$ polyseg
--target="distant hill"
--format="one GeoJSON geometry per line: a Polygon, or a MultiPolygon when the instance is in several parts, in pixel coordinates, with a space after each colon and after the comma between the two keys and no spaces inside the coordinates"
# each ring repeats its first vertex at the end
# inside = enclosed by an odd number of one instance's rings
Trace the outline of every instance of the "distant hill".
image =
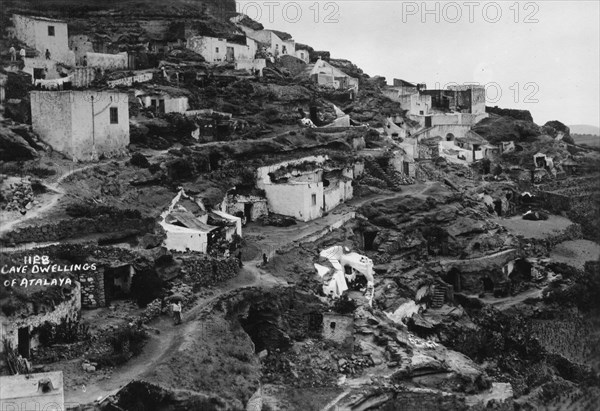
{"type": "Polygon", "coordinates": [[[600,136],[596,135],[586,134],[571,134],[572,137],[576,144],[583,145],[591,147],[600,147],[600,136]]]}
{"type": "Polygon", "coordinates": [[[589,135],[593,135],[600,136],[600,128],[595,126],[589,125],[569,125],[570,130],[571,134],[589,135]]]}

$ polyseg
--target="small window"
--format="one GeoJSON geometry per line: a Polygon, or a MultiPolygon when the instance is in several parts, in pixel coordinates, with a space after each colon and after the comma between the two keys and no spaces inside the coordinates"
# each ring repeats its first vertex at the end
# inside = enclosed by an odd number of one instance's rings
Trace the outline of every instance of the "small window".
{"type": "Polygon", "coordinates": [[[287,54],[287,49],[285,45],[282,47],[282,52],[285,54],[287,54]]]}
{"type": "Polygon", "coordinates": [[[219,49],[217,46],[215,49],[216,54],[217,53],[219,53],[219,49]]]}
{"type": "Polygon", "coordinates": [[[280,49],[279,48],[279,46],[277,43],[276,45],[276,50],[280,49]]]}
{"type": "Polygon", "coordinates": [[[331,330],[334,331],[336,327],[336,323],[335,322],[331,322],[330,325],[331,330]]]}
{"type": "Polygon", "coordinates": [[[55,27],[53,26],[48,26],[48,36],[55,36],[55,27]]]}
{"type": "Polygon", "coordinates": [[[301,55],[301,59],[304,59],[304,53],[302,52],[299,54],[301,55]]]}
{"type": "Polygon", "coordinates": [[[316,200],[316,194],[312,194],[312,205],[315,206],[317,201],[316,200]]]}
{"type": "Polygon", "coordinates": [[[110,110],[110,123],[113,124],[118,124],[118,108],[114,107],[111,107],[110,110]]]}

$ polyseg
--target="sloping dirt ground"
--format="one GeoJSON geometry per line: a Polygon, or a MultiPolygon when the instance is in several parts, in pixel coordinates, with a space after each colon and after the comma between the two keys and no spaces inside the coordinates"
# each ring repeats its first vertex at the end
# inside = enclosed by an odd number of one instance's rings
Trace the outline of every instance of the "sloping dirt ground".
{"type": "Polygon", "coordinates": [[[245,264],[238,276],[217,287],[205,290],[200,296],[192,309],[183,313],[183,325],[174,326],[172,319],[167,316],[162,316],[150,323],[150,337],[142,353],[122,366],[115,368],[109,373],[86,374],[81,368],[81,364],[79,360],[53,365],[52,369],[63,369],[65,377],[65,387],[76,385],[74,389],[65,390],[65,402],[72,404],[87,404],[112,394],[135,379],[149,380],[174,389],[206,387],[213,387],[215,392],[221,392],[217,388],[222,386],[216,383],[215,375],[229,376],[235,378],[239,372],[253,374],[253,369],[245,363],[251,359],[246,359],[244,350],[240,348],[252,343],[245,333],[240,330],[231,331],[226,321],[222,318],[200,315],[213,309],[211,303],[223,295],[236,289],[255,286],[268,287],[286,284],[256,267],[257,261],[252,261],[245,264]],[[240,364],[230,366],[238,368],[229,370],[222,370],[223,360],[226,356],[241,357],[240,364]],[[219,361],[214,360],[220,356],[225,356],[219,361]],[[181,370],[186,370],[189,374],[184,374],[181,370]],[[228,345],[223,347],[225,341],[228,345]]]}
{"type": "Polygon", "coordinates": [[[600,245],[588,240],[576,240],[574,241],[568,241],[558,244],[552,251],[550,257],[555,261],[565,263],[583,270],[586,261],[596,261],[600,260],[600,245]]]}

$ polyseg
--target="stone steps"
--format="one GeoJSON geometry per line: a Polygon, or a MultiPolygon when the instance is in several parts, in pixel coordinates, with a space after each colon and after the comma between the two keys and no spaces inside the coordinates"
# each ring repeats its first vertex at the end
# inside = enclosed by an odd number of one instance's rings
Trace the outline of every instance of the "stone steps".
{"type": "Polygon", "coordinates": [[[438,285],[435,286],[434,294],[432,300],[432,305],[431,303],[432,308],[440,308],[444,305],[446,291],[445,287],[438,285]]]}

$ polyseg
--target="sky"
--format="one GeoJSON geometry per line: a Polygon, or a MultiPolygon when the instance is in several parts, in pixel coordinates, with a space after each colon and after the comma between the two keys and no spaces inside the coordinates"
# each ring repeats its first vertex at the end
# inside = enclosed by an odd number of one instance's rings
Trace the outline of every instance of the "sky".
{"type": "Polygon", "coordinates": [[[395,77],[415,83],[426,83],[429,89],[444,88],[448,84],[480,83],[486,86],[487,105],[530,110],[537,125],[556,119],[568,125],[577,124],[600,126],[600,5],[599,0],[581,1],[449,1],[433,2],[390,0],[295,1],[237,0],[237,9],[263,24],[265,28],[289,32],[297,42],[310,45],[313,49],[330,51],[332,58],[342,58],[350,60],[370,76],[383,75],[390,85],[395,77]]]}

